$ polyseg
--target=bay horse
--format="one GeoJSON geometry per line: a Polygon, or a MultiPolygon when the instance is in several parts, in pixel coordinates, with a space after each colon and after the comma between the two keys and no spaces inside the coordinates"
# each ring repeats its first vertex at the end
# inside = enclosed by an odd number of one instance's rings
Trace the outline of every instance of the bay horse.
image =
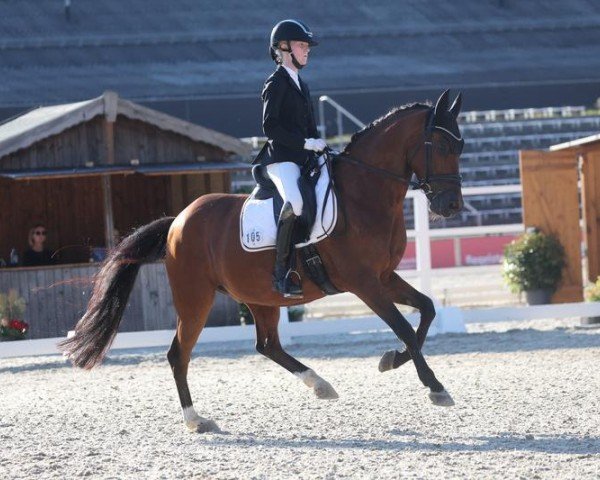
{"type": "MultiPolygon", "coordinates": [[[[383,320],[406,346],[406,350],[384,352],[379,365],[379,371],[394,369],[412,359],[421,382],[430,389],[429,396],[433,404],[447,406],[455,404],[421,354],[421,349],[436,311],[432,300],[412,287],[395,272],[405,250],[407,240],[403,204],[413,173],[428,198],[430,212],[449,218],[463,206],[459,160],[463,144],[457,120],[461,105],[460,93],[449,108],[449,93],[445,90],[434,107],[419,103],[397,108],[354,135],[346,148],[335,160],[334,179],[342,213],[333,234],[319,243],[318,248],[331,281],[337,289],[355,294],[383,320]],[[420,322],[416,333],[394,303],[412,306],[420,311],[420,322]]],[[[176,333],[167,355],[179,395],[185,424],[194,432],[219,431],[216,423],[195,413],[186,377],[191,353],[206,322],[216,291],[224,292],[248,306],[255,320],[257,350],[301,379],[320,399],[335,399],[338,395],[330,384],[283,349],[278,336],[279,307],[314,301],[325,296],[313,282],[305,281],[303,299],[286,299],[272,289],[271,278],[274,261],[274,250],[247,253],[240,244],[239,217],[246,195],[208,194],[196,199],[176,217],[165,217],[141,227],[121,242],[110,254],[95,278],[93,292],[86,311],[75,327],[75,334],[59,345],[75,366],[88,369],[101,362],[114,338],[141,264],[164,258],[177,315],[176,333]]]]}

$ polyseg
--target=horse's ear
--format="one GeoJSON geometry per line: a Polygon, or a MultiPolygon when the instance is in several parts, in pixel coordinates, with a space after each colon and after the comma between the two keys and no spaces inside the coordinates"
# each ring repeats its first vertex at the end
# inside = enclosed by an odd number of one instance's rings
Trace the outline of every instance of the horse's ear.
{"type": "Polygon", "coordinates": [[[462,103],[462,94],[460,91],[450,108],[450,111],[456,120],[460,112],[462,103]]]}
{"type": "Polygon", "coordinates": [[[438,116],[442,114],[447,111],[448,108],[448,104],[449,90],[445,90],[438,99],[435,108],[435,115],[438,116]]]}

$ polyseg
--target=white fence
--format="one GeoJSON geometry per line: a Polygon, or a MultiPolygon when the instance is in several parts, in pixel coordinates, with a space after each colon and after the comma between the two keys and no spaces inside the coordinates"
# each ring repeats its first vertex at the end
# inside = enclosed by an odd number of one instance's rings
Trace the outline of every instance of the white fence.
{"type": "MultiPolygon", "coordinates": [[[[455,307],[440,307],[429,333],[432,336],[442,333],[462,333],[466,331],[465,324],[509,321],[530,319],[565,318],[583,316],[600,316],[600,302],[593,303],[572,303],[566,304],[462,310],[455,307]]],[[[382,320],[375,316],[356,318],[348,318],[288,323],[287,318],[287,311],[282,309],[282,321],[280,325],[281,340],[284,345],[291,343],[293,338],[316,335],[363,333],[389,330],[382,320]]],[[[116,336],[112,349],[124,349],[162,347],[167,348],[171,343],[176,330],[160,330],[156,331],[121,333],[116,336]]],[[[56,345],[62,338],[50,339],[26,340],[0,343],[0,358],[58,354],[56,345]]],[[[200,344],[206,343],[239,341],[254,342],[255,336],[254,325],[244,326],[213,327],[204,329],[199,341],[200,344]]],[[[416,326],[418,322],[418,313],[405,315],[412,325],[416,326]]]]}
{"type": "MultiPolygon", "coordinates": [[[[523,232],[523,226],[519,224],[467,227],[435,229],[429,229],[429,216],[427,199],[421,191],[409,191],[406,196],[414,201],[414,219],[415,229],[407,231],[408,238],[415,238],[416,254],[416,269],[420,282],[420,291],[432,297],[431,281],[432,277],[430,238],[474,237],[481,236],[523,232]]],[[[463,196],[493,194],[521,193],[521,185],[504,185],[501,186],[467,187],[462,189],[463,196]]]]}

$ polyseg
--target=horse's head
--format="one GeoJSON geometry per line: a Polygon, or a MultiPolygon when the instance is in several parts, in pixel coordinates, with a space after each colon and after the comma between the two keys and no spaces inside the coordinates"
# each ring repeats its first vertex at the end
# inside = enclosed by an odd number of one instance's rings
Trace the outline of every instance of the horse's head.
{"type": "Polygon", "coordinates": [[[457,121],[461,106],[461,96],[460,92],[449,108],[449,93],[447,89],[438,99],[435,107],[425,116],[424,136],[419,139],[410,155],[409,162],[411,168],[418,180],[419,186],[425,193],[430,203],[430,210],[435,214],[445,217],[451,217],[463,209],[463,201],[461,189],[461,177],[459,173],[459,160],[464,144],[457,121]]]}

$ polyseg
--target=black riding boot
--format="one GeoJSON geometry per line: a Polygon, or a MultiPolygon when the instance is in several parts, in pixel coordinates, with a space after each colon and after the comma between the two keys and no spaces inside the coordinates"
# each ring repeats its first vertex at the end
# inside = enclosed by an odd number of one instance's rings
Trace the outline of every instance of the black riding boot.
{"type": "Polygon", "coordinates": [[[292,236],[295,222],[297,217],[293,212],[291,204],[288,201],[283,207],[280,214],[277,231],[276,242],[276,254],[275,267],[273,277],[273,288],[287,298],[303,298],[303,292],[300,284],[294,283],[293,277],[297,277],[297,281],[300,282],[300,276],[293,268],[295,248],[292,244],[292,236]]]}

